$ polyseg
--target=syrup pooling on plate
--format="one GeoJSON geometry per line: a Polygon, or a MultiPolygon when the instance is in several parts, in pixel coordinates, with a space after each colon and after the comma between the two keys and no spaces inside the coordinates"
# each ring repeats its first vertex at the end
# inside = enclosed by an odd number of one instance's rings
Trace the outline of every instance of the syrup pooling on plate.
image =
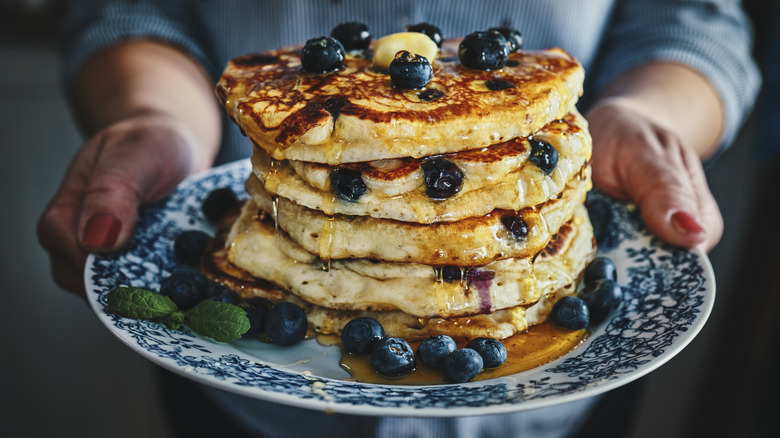
{"type": "MultiPolygon", "coordinates": [[[[588,330],[571,331],[560,328],[551,323],[547,322],[531,328],[528,332],[515,335],[502,341],[507,348],[507,362],[498,367],[486,369],[472,380],[479,381],[511,375],[530,370],[553,361],[567,354],[582,344],[588,337],[588,330]]],[[[341,366],[352,375],[349,380],[366,383],[404,385],[423,385],[448,384],[441,370],[424,364],[418,360],[415,371],[401,378],[387,378],[375,372],[371,367],[367,355],[353,355],[342,350],[341,366]]],[[[337,336],[318,336],[317,341],[324,345],[340,345],[337,336]]],[[[412,347],[416,352],[420,342],[412,342],[412,347]]],[[[462,348],[467,343],[461,339],[457,345],[462,348]]]]}

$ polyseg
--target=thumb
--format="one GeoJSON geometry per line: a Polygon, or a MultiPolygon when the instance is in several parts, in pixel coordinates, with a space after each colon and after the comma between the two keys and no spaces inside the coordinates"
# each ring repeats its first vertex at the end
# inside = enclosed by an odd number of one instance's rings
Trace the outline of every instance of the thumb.
{"type": "Polygon", "coordinates": [[[99,151],[92,172],[85,184],[80,215],[78,220],[79,240],[82,247],[89,252],[109,252],[124,246],[136,225],[139,206],[158,201],[174,190],[176,186],[190,171],[192,161],[192,149],[186,138],[178,133],[164,129],[141,129],[119,126],[98,136],[94,140],[99,151]]]}
{"type": "Polygon", "coordinates": [[[719,239],[720,233],[719,223],[720,217],[718,207],[709,191],[697,156],[683,148],[676,148],[675,153],[668,154],[665,160],[647,161],[641,166],[635,166],[628,179],[627,189],[638,204],[644,221],[650,230],[663,240],[674,245],[690,248],[699,245],[710,246],[719,239]]]}

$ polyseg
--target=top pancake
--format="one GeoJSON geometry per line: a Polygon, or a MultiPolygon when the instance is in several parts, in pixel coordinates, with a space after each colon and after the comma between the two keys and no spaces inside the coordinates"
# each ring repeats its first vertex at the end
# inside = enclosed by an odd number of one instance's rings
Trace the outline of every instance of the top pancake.
{"type": "Polygon", "coordinates": [[[561,49],[513,52],[505,67],[494,71],[474,70],[461,65],[457,56],[457,41],[447,41],[433,64],[434,77],[423,90],[395,89],[388,74],[373,70],[370,59],[347,55],[344,69],[328,74],[305,73],[301,69],[300,50],[289,48],[240,57],[229,62],[217,86],[217,94],[231,118],[253,142],[274,158],[335,164],[405,157],[421,157],[483,147],[502,141],[530,135],[552,121],[563,117],[573,108],[582,92],[584,72],[577,60],[561,49]]]}

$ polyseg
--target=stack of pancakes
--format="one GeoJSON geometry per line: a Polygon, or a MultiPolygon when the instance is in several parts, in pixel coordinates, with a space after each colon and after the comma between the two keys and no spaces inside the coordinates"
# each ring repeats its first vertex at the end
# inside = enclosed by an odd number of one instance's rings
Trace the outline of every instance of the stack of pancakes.
{"type": "Polygon", "coordinates": [[[459,64],[456,42],[446,41],[433,65],[434,77],[423,90],[396,89],[386,73],[373,70],[370,58],[350,53],[343,69],[327,74],[302,73],[299,49],[290,48],[237,58],[228,63],[216,91],[232,119],[253,143],[252,174],[245,183],[249,197],[215,257],[224,257],[213,276],[247,298],[258,296],[274,302],[292,301],[306,309],[310,325],[319,333],[337,333],[353,317],[370,316],[380,321],[389,335],[414,340],[442,333],[461,338],[484,336],[502,339],[543,321],[557,298],[575,293],[578,279],[594,251],[592,229],[583,203],[590,186],[591,141],[585,121],[575,108],[584,77],[581,65],[562,49],[514,52],[504,68],[494,71],[473,70],[459,64]],[[424,163],[455,165],[463,180],[445,196],[432,198],[427,190],[424,163]],[[558,152],[554,169],[543,169],[530,158],[535,144],[548,143],[558,152]],[[359,190],[344,194],[333,175],[350,175],[359,190]]]}

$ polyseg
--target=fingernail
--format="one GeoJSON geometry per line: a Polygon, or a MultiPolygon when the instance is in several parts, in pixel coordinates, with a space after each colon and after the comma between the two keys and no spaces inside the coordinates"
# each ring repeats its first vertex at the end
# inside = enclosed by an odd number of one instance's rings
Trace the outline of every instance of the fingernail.
{"type": "Polygon", "coordinates": [[[113,246],[117,239],[121,226],[119,219],[112,215],[104,214],[100,214],[90,218],[85,227],[82,241],[84,246],[95,248],[108,248],[113,246]]]}
{"type": "Polygon", "coordinates": [[[679,233],[694,234],[701,234],[705,232],[705,230],[691,214],[683,211],[678,211],[671,215],[671,224],[679,233]]]}

